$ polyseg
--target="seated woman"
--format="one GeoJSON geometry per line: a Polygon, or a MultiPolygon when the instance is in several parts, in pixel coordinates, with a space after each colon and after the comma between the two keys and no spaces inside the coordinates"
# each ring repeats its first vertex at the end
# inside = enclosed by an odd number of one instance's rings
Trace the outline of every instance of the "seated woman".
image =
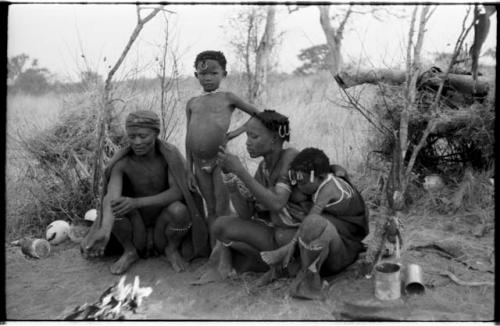
{"type": "Polygon", "coordinates": [[[290,134],[288,118],[272,110],[266,110],[257,114],[247,122],[246,127],[247,140],[246,144],[248,152],[251,158],[263,157],[263,161],[259,165],[254,177],[249,173],[235,155],[229,153],[222,147],[217,157],[223,173],[224,181],[228,187],[233,205],[236,211],[236,216],[224,216],[218,217],[213,226],[213,233],[217,241],[203,275],[194,284],[202,284],[212,281],[224,279],[233,271],[233,267],[240,271],[250,270],[257,271],[265,271],[270,268],[261,260],[260,252],[275,249],[289,242],[295,233],[298,224],[289,225],[281,220],[280,214],[292,193],[288,172],[291,162],[298,152],[295,148],[283,148],[284,142],[289,140],[290,134]]]}
{"type": "Polygon", "coordinates": [[[285,268],[292,257],[298,241],[300,250],[301,270],[292,283],[290,295],[310,299],[323,299],[321,276],[328,276],[339,272],[355,261],[363,246],[361,242],[368,233],[367,209],[361,196],[338,166],[330,166],[329,160],[322,150],[314,148],[306,148],[298,154],[291,163],[290,175],[291,183],[306,196],[305,201],[309,203],[309,212],[304,216],[303,211],[294,211],[290,206],[288,210],[291,216],[302,220],[299,228],[292,241],[278,249],[261,253],[262,259],[272,266],[281,265],[285,268]],[[346,177],[339,177],[342,173],[346,177]]]}

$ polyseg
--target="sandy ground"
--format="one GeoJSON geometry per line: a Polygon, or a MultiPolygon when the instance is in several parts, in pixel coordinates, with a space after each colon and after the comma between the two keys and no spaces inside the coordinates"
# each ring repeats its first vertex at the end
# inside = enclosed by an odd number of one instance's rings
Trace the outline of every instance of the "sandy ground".
{"type": "MultiPolygon", "coordinates": [[[[357,273],[357,263],[330,279],[329,296],[325,301],[310,301],[291,298],[288,294],[289,279],[281,279],[264,288],[252,290],[252,283],[259,275],[246,273],[228,281],[198,286],[189,285],[195,278],[195,271],[205,260],[194,261],[186,272],[176,274],[163,258],[156,257],[140,261],[132,266],[127,274],[127,282],[132,282],[135,275],[140,276],[141,286],[152,286],[153,292],[144,302],[133,319],[190,320],[342,320],[354,319],[441,320],[470,320],[481,321],[493,319],[494,303],[494,288],[490,286],[462,286],[453,282],[447,277],[428,273],[424,274],[426,290],[424,295],[416,296],[403,295],[401,299],[391,302],[382,302],[375,299],[373,279],[367,279],[357,273]],[[357,311],[358,306],[379,307],[368,309],[362,308],[357,311]]],[[[116,258],[111,257],[94,261],[85,260],[81,256],[77,245],[68,241],[53,248],[51,255],[42,261],[24,257],[19,247],[6,246],[6,299],[8,320],[47,320],[60,319],[73,308],[86,302],[94,302],[102,292],[120,278],[109,273],[109,267],[116,258]]],[[[453,267],[455,274],[466,280],[493,280],[493,274],[470,270],[464,266],[428,252],[407,251],[402,257],[403,262],[419,263],[426,272],[441,264],[449,269],[453,267]]]]}

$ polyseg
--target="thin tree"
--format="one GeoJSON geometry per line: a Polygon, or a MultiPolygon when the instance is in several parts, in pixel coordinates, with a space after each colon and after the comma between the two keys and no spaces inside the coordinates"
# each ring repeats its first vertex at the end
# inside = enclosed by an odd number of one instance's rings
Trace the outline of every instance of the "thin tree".
{"type": "Polygon", "coordinates": [[[241,12],[229,22],[236,32],[230,42],[234,49],[239,59],[240,57],[244,66],[247,83],[247,99],[252,103],[258,102],[262,103],[264,94],[265,86],[271,67],[271,60],[273,52],[277,43],[277,37],[275,29],[275,21],[276,7],[271,5],[266,7],[252,7],[241,12]]]}
{"type": "Polygon", "coordinates": [[[93,164],[93,176],[92,191],[97,204],[100,205],[100,199],[104,190],[102,189],[101,178],[104,165],[103,158],[108,131],[111,122],[111,118],[114,107],[113,106],[112,90],[113,86],[113,78],[115,74],[120,67],[127,55],[130,49],[146,23],[150,21],[154,17],[163,9],[164,5],[159,6],[155,8],[144,18],[141,17],[141,10],[146,9],[147,8],[142,8],[138,5],[136,9],[137,19],[137,23],[124,49],[116,62],[109,71],[105,81],[103,94],[102,98],[100,114],[98,119],[99,123],[97,133],[97,142],[96,151],[93,164]]]}

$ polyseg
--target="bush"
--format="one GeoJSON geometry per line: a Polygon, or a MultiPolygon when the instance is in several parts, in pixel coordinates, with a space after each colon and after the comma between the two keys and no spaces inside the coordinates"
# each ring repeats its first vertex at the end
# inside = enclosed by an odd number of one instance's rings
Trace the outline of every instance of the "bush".
{"type": "MultiPolygon", "coordinates": [[[[36,230],[44,230],[46,225],[55,219],[63,219],[71,221],[81,218],[86,211],[96,205],[96,199],[92,191],[92,177],[97,138],[97,129],[100,106],[99,101],[99,94],[89,92],[79,97],[74,96],[71,100],[65,102],[57,122],[51,127],[20,140],[30,158],[25,178],[29,180],[28,189],[35,199],[26,210],[37,217],[36,222],[32,227],[36,230]]],[[[117,123],[112,123],[107,133],[104,151],[104,159],[108,160],[120,146],[123,139],[123,129],[117,123]]],[[[111,121],[117,121],[114,117],[111,121]]]]}

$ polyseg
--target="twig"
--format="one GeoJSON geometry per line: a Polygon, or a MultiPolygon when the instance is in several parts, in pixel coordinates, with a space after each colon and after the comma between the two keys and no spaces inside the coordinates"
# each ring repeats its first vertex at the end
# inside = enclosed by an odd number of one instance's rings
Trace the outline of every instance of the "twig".
{"type": "Polygon", "coordinates": [[[449,271],[439,271],[438,274],[446,276],[448,276],[451,280],[460,285],[467,286],[473,286],[471,287],[478,286],[494,286],[494,282],[486,281],[465,281],[461,280],[455,275],[449,271]]]}

